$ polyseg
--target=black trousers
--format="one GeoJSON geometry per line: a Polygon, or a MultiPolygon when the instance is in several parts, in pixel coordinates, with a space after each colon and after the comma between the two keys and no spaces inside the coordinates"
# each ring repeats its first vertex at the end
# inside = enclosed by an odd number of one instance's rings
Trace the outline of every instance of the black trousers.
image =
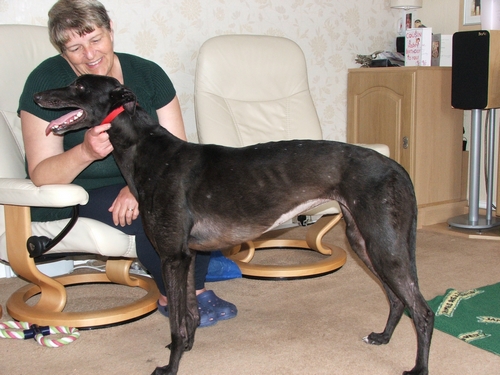
{"type": "MultiPolygon", "coordinates": [[[[162,295],[166,295],[166,289],[163,280],[160,259],[158,254],[145,234],[140,216],[129,225],[123,227],[119,226],[115,226],[112,220],[112,215],[108,210],[120,191],[126,185],[113,185],[105,187],[89,190],[89,201],[86,205],[80,206],[80,216],[94,219],[114,227],[129,235],[135,235],[137,256],[139,260],[148,271],[154,279],[162,295]]],[[[205,288],[205,281],[210,260],[210,252],[200,252],[196,253],[195,268],[195,286],[197,290],[205,288]]]]}

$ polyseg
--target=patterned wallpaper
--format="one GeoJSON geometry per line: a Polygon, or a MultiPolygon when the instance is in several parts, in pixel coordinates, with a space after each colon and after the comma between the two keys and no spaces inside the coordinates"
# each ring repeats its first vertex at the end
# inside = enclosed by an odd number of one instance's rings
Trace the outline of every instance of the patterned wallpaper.
{"type": "MultiPolygon", "coordinates": [[[[115,50],[139,55],[159,63],[171,78],[178,92],[189,140],[197,141],[193,103],[193,88],[197,52],[202,43],[209,38],[221,34],[262,34],[282,36],[292,39],[300,45],[306,55],[311,90],[323,128],[324,138],[342,141],[346,140],[346,105],[347,69],[359,66],[353,61],[357,53],[367,54],[380,49],[392,49],[396,32],[396,22],[400,12],[390,9],[388,0],[356,0],[350,1],[328,0],[107,0],[101,0],[109,11],[115,25],[115,50]]],[[[12,23],[46,25],[48,11],[55,0],[0,0],[0,24],[12,23]]]]}

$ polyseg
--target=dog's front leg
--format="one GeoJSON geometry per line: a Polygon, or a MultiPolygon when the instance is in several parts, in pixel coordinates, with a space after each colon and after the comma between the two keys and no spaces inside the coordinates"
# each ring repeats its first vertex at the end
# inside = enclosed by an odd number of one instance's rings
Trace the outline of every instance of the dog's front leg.
{"type": "Polygon", "coordinates": [[[154,375],[176,375],[178,370],[180,360],[184,351],[188,351],[193,347],[195,331],[199,323],[199,316],[194,284],[194,254],[187,248],[174,258],[170,257],[162,261],[162,265],[167,292],[171,337],[172,342],[169,346],[171,352],[168,366],[156,368],[154,375]]]}

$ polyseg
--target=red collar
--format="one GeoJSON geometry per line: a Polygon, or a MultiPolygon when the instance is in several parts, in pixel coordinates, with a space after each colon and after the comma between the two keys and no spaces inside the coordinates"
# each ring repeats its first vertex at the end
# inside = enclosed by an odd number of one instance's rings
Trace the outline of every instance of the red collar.
{"type": "Polygon", "coordinates": [[[125,110],[123,105],[115,109],[107,115],[105,119],[102,121],[101,125],[104,124],[110,123],[120,114],[125,110]]]}

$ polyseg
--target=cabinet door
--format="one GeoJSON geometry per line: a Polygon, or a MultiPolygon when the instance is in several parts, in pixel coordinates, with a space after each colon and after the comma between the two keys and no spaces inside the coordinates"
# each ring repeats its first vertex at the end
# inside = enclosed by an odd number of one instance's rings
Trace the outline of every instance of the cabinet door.
{"type": "Polygon", "coordinates": [[[462,200],[464,190],[462,184],[467,178],[467,174],[463,172],[462,135],[463,127],[463,110],[453,109],[451,105],[451,68],[429,69],[423,68],[417,72],[416,91],[415,136],[416,141],[415,156],[416,163],[414,184],[419,205],[435,204],[462,200]]]}
{"type": "Polygon", "coordinates": [[[348,73],[348,116],[347,141],[351,143],[382,143],[389,146],[391,157],[402,165],[408,172],[413,180],[415,171],[414,154],[413,150],[415,139],[413,132],[414,122],[415,70],[396,71],[393,67],[391,71],[375,69],[371,71],[363,70],[348,73]]]}

